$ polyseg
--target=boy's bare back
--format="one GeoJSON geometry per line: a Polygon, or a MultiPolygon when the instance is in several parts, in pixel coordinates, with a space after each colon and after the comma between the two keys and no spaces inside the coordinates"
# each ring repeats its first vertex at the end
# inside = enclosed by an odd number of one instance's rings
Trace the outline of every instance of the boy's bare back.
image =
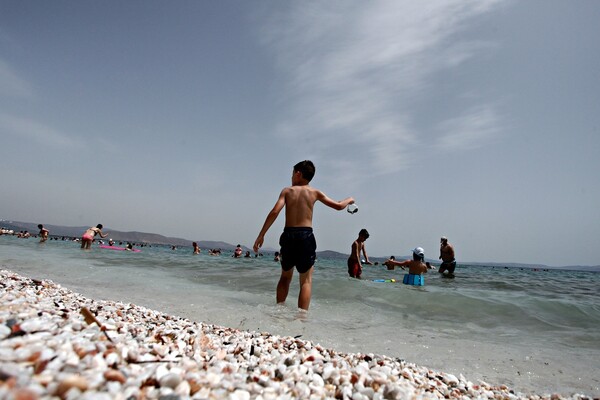
{"type": "Polygon", "coordinates": [[[303,185],[301,186],[295,186],[287,187],[282,190],[282,196],[284,197],[285,209],[285,227],[312,227],[312,221],[314,204],[317,200],[319,196],[319,191],[307,185],[303,185]]]}
{"type": "Polygon", "coordinates": [[[321,191],[309,186],[308,180],[304,178],[301,172],[295,170],[292,175],[292,186],[287,187],[282,190],[277,201],[267,217],[253,247],[255,253],[262,245],[264,240],[264,236],[277,217],[281,210],[285,207],[286,211],[285,227],[307,227],[312,228],[313,209],[315,201],[320,201],[327,206],[340,211],[350,204],[354,203],[354,199],[350,197],[340,201],[336,201],[328,197],[321,191]]]}

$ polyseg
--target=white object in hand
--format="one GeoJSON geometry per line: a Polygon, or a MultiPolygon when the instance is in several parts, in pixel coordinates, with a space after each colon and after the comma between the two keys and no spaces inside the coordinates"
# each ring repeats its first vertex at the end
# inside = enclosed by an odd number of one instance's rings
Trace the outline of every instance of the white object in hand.
{"type": "Polygon", "coordinates": [[[353,214],[357,213],[358,212],[358,208],[356,204],[349,204],[347,208],[348,213],[353,214]]]}

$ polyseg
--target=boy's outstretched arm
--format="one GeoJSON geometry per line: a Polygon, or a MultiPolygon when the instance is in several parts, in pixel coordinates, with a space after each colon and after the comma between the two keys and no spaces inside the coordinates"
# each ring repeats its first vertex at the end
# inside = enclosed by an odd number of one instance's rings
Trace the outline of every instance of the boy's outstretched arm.
{"type": "Polygon", "coordinates": [[[258,250],[263,244],[264,240],[264,236],[276,219],[278,215],[285,205],[285,188],[280,194],[280,195],[272,210],[271,210],[267,216],[263,226],[254,244],[253,249],[255,253],[259,251],[258,250]]]}
{"type": "Polygon", "coordinates": [[[407,267],[410,261],[410,260],[401,261],[401,262],[390,259],[383,263],[383,264],[389,267],[396,266],[400,266],[404,270],[406,265],[407,267]]]}
{"type": "Polygon", "coordinates": [[[350,204],[354,204],[354,200],[351,196],[345,199],[340,201],[336,201],[330,198],[322,192],[320,190],[318,193],[317,200],[321,201],[324,204],[334,209],[338,210],[342,210],[348,206],[350,204]]]}

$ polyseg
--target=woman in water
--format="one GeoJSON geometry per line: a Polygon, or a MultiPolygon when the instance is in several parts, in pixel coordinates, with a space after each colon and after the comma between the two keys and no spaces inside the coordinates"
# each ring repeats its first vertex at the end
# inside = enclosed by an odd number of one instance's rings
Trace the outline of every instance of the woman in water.
{"type": "Polygon", "coordinates": [[[102,224],[98,224],[96,227],[92,227],[88,228],[84,234],[82,235],[81,244],[81,249],[90,249],[95,236],[99,234],[101,238],[104,238],[108,236],[108,234],[103,234],[101,230],[104,226],[102,224]]]}

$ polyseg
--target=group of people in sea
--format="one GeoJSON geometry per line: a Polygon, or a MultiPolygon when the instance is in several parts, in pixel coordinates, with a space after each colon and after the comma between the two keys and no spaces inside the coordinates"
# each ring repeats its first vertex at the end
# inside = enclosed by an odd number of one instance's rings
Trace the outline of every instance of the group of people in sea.
{"type": "MultiPolygon", "coordinates": [[[[425,256],[423,247],[415,247],[412,252],[412,259],[408,259],[403,261],[396,261],[394,256],[392,256],[382,264],[389,270],[394,270],[397,266],[405,270],[407,267],[409,272],[404,276],[403,283],[418,286],[424,286],[424,281],[423,274],[427,273],[429,269],[434,269],[430,262],[425,262],[425,256]]],[[[369,233],[366,229],[362,229],[359,233],[357,239],[351,244],[351,253],[347,261],[348,273],[350,277],[360,279],[363,271],[363,264],[369,265],[373,265],[367,254],[365,246],[365,241],[370,237],[369,233]],[[361,252],[365,258],[361,260],[361,252]]],[[[442,262],[438,270],[442,274],[446,273],[449,276],[453,276],[456,265],[454,250],[453,246],[449,243],[447,238],[443,236],[440,241],[440,254],[439,258],[442,262]]],[[[376,261],[375,265],[379,264],[376,261]]]]}
{"type": "MultiPolygon", "coordinates": [[[[331,208],[338,211],[346,209],[352,214],[357,213],[357,208],[349,209],[355,202],[354,198],[350,197],[337,201],[330,198],[323,192],[309,185],[316,172],[314,164],[308,159],[294,165],[291,178],[291,185],[282,189],[275,204],[267,216],[253,246],[255,253],[262,247],[265,235],[277,218],[282,209],[286,208],[284,230],[279,239],[280,251],[281,274],[276,291],[277,303],[285,303],[295,268],[299,272],[300,288],[298,299],[298,308],[308,310],[311,301],[313,268],[316,257],[316,242],[312,229],[313,205],[318,201],[331,208]]],[[[414,285],[423,285],[423,275],[430,268],[424,261],[425,257],[423,248],[415,247],[412,259],[398,262],[392,257],[383,263],[390,270],[398,266],[404,269],[408,268],[408,273],[404,278],[403,283],[414,285]]],[[[364,243],[370,235],[366,229],[362,229],[357,238],[352,244],[350,257],[348,259],[348,274],[354,278],[360,278],[362,273],[361,252],[364,256],[364,264],[370,264],[364,243]]],[[[441,237],[440,258],[442,262],[438,271],[453,274],[456,267],[454,248],[448,242],[447,237],[441,237]]]]}
{"type": "MultiPolygon", "coordinates": [[[[259,250],[263,244],[265,235],[277,218],[281,211],[285,206],[285,228],[279,239],[280,251],[274,257],[281,265],[281,273],[276,290],[277,303],[285,303],[295,268],[299,273],[300,287],[298,298],[298,308],[308,311],[311,299],[313,267],[316,259],[316,242],[312,229],[313,205],[318,201],[331,208],[340,211],[355,203],[354,198],[350,197],[337,201],[330,198],[323,192],[308,185],[315,174],[315,165],[309,160],[305,160],[294,165],[291,178],[291,185],[282,189],[275,204],[267,216],[253,246],[254,253],[259,256],[259,250]]],[[[409,270],[402,281],[406,284],[417,285],[424,285],[423,275],[432,266],[425,259],[424,248],[415,246],[411,260],[397,261],[391,257],[383,263],[390,271],[398,267],[409,270]]],[[[364,244],[370,235],[366,229],[361,229],[357,239],[352,243],[350,256],[347,261],[349,277],[361,278],[363,264],[371,265],[364,244]],[[364,262],[360,258],[361,252],[364,256],[364,262]]],[[[454,249],[446,237],[442,237],[439,258],[442,262],[438,270],[441,273],[453,274],[456,267],[454,249]]],[[[81,237],[81,249],[89,249],[96,237],[105,238],[109,235],[102,232],[102,223],[87,229],[81,237]]],[[[41,241],[47,240],[49,231],[39,224],[41,241]]],[[[239,243],[234,250],[233,258],[242,258],[243,250],[239,243]]],[[[196,242],[193,242],[193,254],[200,254],[201,250],[196,242]]],[[[210,250],[209,255],[220,255],[220,251],[210,250]]],[[[351,214],[355,214],[358,208],[348,209],[351,214]]],[[[250,251],[246,251],[246,258],[250,257],[250,251]]]]}
{"type": "MultiPolygon", "coordinates": [[[[56,236],[50,238],[50,231],[42,224],[38,224],[39,234],[32,234],[28,231],[24,230],[17,232],[13,230],[2,228],[0,230],[0,235],[10,235],[25,239],[32,238],[40,238],[40,244],[49,240],[64,241],[71,241],[81,243],[81,249],[90,249],[92,243],[96,242],[100,245],[104,245],[106,243],[102,240],[96,240],[95,236],[99,234],[101,238],[105,238],[108,235],[101,232],[102,227],[101,223],[94,227],[91,227],[85,231],[81,238],[64,236],[60,237],[56,236]]],[[[134,246],[142,247],[151,246],[147,243],[136,243],[128,241],[124,244],[124,241],[119,241],[118,245],[121,246],[125,245],[124,250],[134,250],[134,246]]],[[[108,247],[115,246],[116,242],[112,239],[108,239],[108,247]]]]}

